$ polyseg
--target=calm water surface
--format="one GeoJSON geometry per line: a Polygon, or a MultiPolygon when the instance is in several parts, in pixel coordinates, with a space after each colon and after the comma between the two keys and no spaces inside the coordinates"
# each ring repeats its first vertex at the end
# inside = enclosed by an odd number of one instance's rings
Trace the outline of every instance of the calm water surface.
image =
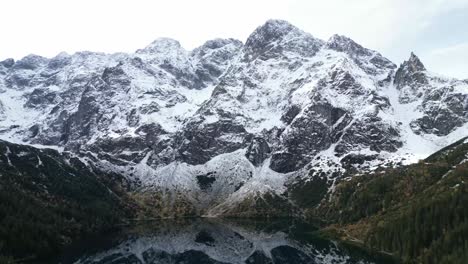
{"type": "Polygon", "coordinates": [[[115,264],[170,263],[204,264],[213,263],[247,263],[251,264],[264,263],[292,263],[296,264],[307,263],[328,263],[332,264],[345,263],[393,263],[385,256],[372,256],[360,250],[347,247],[331,241],[318,238],[311,234],[315,229],[310,226],[291,221],[223,221],[215,219],[185,219],[183,220],[172,220],[158,221],[132,226],[116,232],[98,236],[75,244],[61,258],[59,263],[111,263],[115,264]]]}

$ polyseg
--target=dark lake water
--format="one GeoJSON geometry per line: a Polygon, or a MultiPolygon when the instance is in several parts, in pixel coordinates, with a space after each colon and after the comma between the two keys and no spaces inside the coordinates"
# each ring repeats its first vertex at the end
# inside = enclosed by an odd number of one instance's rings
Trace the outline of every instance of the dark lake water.
{"type": "Polygon", "coordinates": [[[313,235],[314,227],[289,220],[275,221],[229,221],[214,219],[185,219],[183,220],[169,220],[149,222],[125,228],[120,231],[97,236],[73,245],[61,258],[60,263],[111,263],[115,264],[168,263],[191,263],[195,264],[216,263],[280,263],[284,264],[291,263],[297,264],[306,263],[328,263],[332,264],[345,263],[393,263],[388,257],[379,255],[371,255],[361,250],[344,246],[335,242],[319,238],[313,235]]]}

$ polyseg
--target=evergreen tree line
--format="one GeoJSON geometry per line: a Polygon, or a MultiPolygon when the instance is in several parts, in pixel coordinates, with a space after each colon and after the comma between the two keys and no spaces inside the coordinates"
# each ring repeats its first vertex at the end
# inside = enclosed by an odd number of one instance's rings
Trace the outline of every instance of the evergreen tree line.
{"type": "Polygon", "coordinates": [[[351,181],[340,183],[330,200],[324,202],[316,209],[315,214],[338,226],[346,234],[362,240],[366,246],[372,249],[391,253],[397,256],[405,263],[426,263],[430,264],[451,263],[468,263],[468,164],[466,160],[468,156],[468,145],[464,139],[432,155],[425,160],[415,164],[392,169],[387,169],[366,175],[354,177],[351,181]]]}
{"type": "MultiPolygon", "coordinates": [[[[16,259],[46,259],[57,256],[65,246],[70,244],[74,240],[116,225],[130,212],[123,198],[110,189],[116,189],[107,182],[105,174],[99,175],[92,172],[76,159],[65,160],[58,152],[50,150],[41,150],[30,147],[0,142],[0,153],[7,153],[7,146],[9,155],[0,155],[0,246],[0,256],[12,256],[16,259]]],[[[0,261],[7,262],[12,258],[2,257],[0,261]]]]}

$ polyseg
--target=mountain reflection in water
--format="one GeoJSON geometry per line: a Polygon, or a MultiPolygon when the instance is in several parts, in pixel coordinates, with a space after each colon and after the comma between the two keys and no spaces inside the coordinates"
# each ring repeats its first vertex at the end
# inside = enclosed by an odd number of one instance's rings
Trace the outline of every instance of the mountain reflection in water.
{"type": "Polygon", "coordinates": [[[157,221],[132,227],[119,232],[100,237],[100,241],[84,242],[74,247],[60,263],[109,263],[118,264],[163,263],[192,263],[196,264],[213,263],[247,263],[251,264],[264,263],[318,263],[392,263],[381,256],[371,256],[361,250],[346,248],[334,242],[315,237],[310,233],[315,230],[308,226],[290,221],[223,221],[216,219],[185,219],[183,220],[173,220],[157,221]]]}

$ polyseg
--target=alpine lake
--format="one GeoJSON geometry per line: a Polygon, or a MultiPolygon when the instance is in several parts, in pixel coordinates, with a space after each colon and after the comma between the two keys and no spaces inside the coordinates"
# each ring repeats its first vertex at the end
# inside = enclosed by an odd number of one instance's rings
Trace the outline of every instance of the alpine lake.
{"type": "Polygon", "coordinates": [[[380,264],[395,263],[391,257],[383,254],[371,253],[353,245],[336,242],[317,235],[318,230],[315,226],[291,219],[273,220],[240,220],[208,218],[186,218],[140,222],[78,241],[65,250],[63,255],[49,263],[105,264],[132,264],[155,263],[169,264],[176,263],[192,264],[231,263],[260,264],[272,263],[293,264],[310,263],[314,264],[375,263],[380,264]]]}

